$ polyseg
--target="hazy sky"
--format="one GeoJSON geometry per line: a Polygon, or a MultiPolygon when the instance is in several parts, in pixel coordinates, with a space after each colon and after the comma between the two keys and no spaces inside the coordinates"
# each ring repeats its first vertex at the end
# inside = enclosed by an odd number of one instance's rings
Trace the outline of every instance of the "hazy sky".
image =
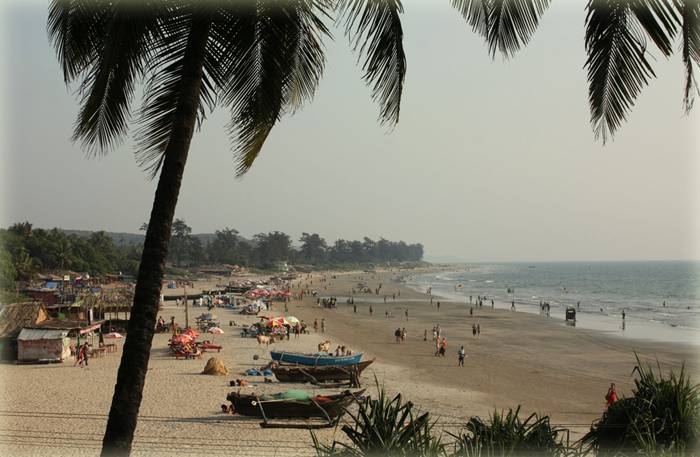
{"type": "MultiPolygon", "coordinates": [[[[657,78],[643,92],[627,123],[612,142],[604,147],[594,140],[589,121],[583,38],[586,2],[554,1],[529,46],[510,61],[491,60],[483,43],[446,1],[406,1],[403,21],[408,68],[399,126],[389,133],[376,122],[378,110],[343,36],[336,30],[334,42],[327,41],[327,68],[313,104],[276,126],[253,169],[242,179],[235,179],[235,165],[224,126],[228,119],[225,110],[214,113],[193,140],[177,211],[198,233],[229,226],[248,236],[261,231],[282,230],[297,238],[303,231],[320,233],[327,239],[373,237],[424,243],[427,257],[455,256],[469,261],[514,260],[581,260],[698,259],[699,169],[698,110],[686,118],[682,111],[683,68],[679,56],[668,61],[655,51],[657,78]]],[[[46,33],[46,3],[6,5],[1,13],[3,99],[0,227],[28,219],[37,226],[135,232],[148,219],[155,186],[135,164],[129,141],[102,159],[87,160],[80,148],[69,141],[78,106],[72,90],[67,89],[46,33]]]]}

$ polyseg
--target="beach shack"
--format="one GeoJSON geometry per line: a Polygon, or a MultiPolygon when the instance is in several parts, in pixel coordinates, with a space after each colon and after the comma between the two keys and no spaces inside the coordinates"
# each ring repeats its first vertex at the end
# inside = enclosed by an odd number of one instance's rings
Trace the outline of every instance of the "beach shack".
{"type": "Polygon", "coordinates": [[[48,320],[49,316],[43,304],[35,302],[24,302],[4,305],[0,310],[0,358],[4,360],[16,360],[18,348],[17,338],[24,327],[30,327],[38,325],[48,320]]]}
{"type": "Polygon", "coordinates": [[[71,353],[70,346],[70,339],[66,330],[44,329],[35,329],[23,328],[20,333],[17,339],[18,348],[17,356],[18,362],[61,362],[70,357],[71,353]]]}

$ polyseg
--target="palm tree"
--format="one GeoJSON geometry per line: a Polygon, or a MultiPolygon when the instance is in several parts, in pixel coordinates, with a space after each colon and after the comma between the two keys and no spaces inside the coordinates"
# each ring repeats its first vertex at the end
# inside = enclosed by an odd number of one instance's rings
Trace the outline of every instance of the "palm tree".
{"type": "MultiPolygon", "coordinates": [[[[81,105],[73,138],[94,154],[104,153],[119,143],[127,133],[131,113],[136,114],[137,161],[158,181],[141,258],[128,330],[103,443],[103,455],[129,454],[141,401],[174,214],[192,134],[216,104],[231,112],[230,128],[239,176],[252,166],[273,126],[286,114],[292,114],[312,98],[325,67],[323,40],[330,36],[327,23],[338,20],[358,55],[373,98],[380,106],[379,121],[389,127],[398,122],[406,65],[400,16],[404,11],[400,0],[220,0],[216,2],[176,0],[52,0],[47,26],[67,83],[77,82],[81,105]],[[136,112],[131,108],[136,85],[144,84],[143,107],[136,112]]],[[[613,133],[625,117],[641,86],[646,84],[651,73],[643,43],[646,33],[666,56],[679,26],[682,32],[682,50],[687,72],[686,107],[690,108],[694,91],[693,65],[698,65],[698,0],[591,0],[588,5],[587,44],[592,117],[596,133],[613,133]]],[[[529,41],[550,0],[451,0],[473,29],[487,40],[489,52],[511,56],[529,41]]]]}

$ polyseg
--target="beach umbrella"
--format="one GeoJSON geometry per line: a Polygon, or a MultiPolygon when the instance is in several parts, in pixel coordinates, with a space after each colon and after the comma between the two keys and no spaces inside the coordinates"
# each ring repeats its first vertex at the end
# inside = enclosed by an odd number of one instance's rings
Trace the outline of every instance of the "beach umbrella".
{"type": "Polygon", "coordinates": [[[286,316],[286,320],[291,324],[296,324],[300,322],[299,319],[294,316],[286,316]]]}
{"type": "Polygon", "coordinates": [[[278,326],[289,325],[289,322],[283,317],[279,317],[272,320],[272,322],[278,326]]]}
{"type": "Polygon", "coordinates": [[[223,334],[224,332],[221,328],[217,327],[212,327],[208,329],[207,332],[213,334],[223,334]]]}
{"type": "Polygon", "coordinates": [[[104,338],[110,338],[117,339],[124,338],[122,337],[124,336],[117,332],[111,332],[104,335],[104,338]]]}

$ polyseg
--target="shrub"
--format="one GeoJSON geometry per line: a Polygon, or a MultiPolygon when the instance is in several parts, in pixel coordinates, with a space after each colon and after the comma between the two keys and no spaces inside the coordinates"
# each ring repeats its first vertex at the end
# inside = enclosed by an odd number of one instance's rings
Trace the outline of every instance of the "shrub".
{"type": "Polygon", "coordinates": [[[600,419],[593,424],[590,431],[582,438],[581,443],[586,450],[601,456],[620,456],[630,454],[663,455],[680,455],[693,454],[697,449],[700,432],[700,401],[698,397],[700,385],[692,385],[683,365],[678,376],[672,371],[665,378],[659,366],[657,375],[650,364],[643,365],[637,356],[637,365],[632,373],[637,373],[632,397],[624,398],[610,406],[600,419]]]}
{"type": "Polygon", "coordinates": [[[444,449],[439,437],[434,437],[432,431],[433,425],[428,412],[415,416],[414,411],[415,405],[409,401],[404,403],[401,393],[390,399],[383,388],[377,387],[378,393],[376,398],[367,397],[356,401],[358,408],[357,413],[347,412],[350,417],[350,424],[342,426],[341,430],[349,440],[349,444],[336,441],[330,446],[320,444],[312,432],[313,443],[318,456],[413,456],[427,457],[444,455],[444,449]]]}
{"type": "Polygon", "coordinates": [[[519,416],[520,406],[515,411],[510,408],[506,414],[495,412],[487,422],[478,417],[471,417],[464,426],[466,433],[462,432],[458,435],[453,435],[456,439],[454,451],[455,456],[473,457],[518,456],[530,455],[545,456],[566,456],[570,449],[563,443],[563,437],[566,429],[552,426],[548,416],[531,415],[523,421],[519,416]]]}

